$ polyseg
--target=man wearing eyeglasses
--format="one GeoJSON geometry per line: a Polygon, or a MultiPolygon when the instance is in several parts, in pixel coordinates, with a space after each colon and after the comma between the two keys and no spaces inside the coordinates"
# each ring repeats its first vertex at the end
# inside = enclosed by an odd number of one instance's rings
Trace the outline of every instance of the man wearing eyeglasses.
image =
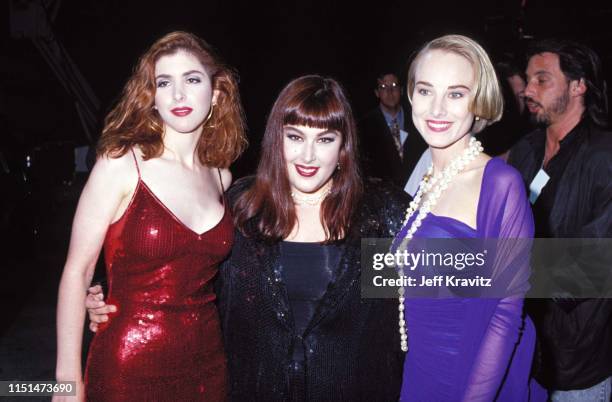
{"type": "Polygon", "coordinates": [[[408,108],[404,109],[401,104],[401,98],[402,92],[398,77],[393,73],[386,72],[378,76],[374,92],[379,102],[378,107],[370,111],[360,122],[360,134],[363,159],[364,175],[370,177],[377,177],[391,182],[403,188],[422,153],[426,148],[426,144],[413,126],[411,115],[408,108]]]}

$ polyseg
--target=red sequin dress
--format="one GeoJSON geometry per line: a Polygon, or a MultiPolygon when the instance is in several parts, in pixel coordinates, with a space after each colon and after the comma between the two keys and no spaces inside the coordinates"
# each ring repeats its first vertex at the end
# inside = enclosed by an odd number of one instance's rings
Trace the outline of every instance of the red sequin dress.
{"type": "Polygon", "coordinates": [[[123,216],[109,227],[104,244],[109,291],[107,303],[117,305],[117,312],[111,314],[107,325],[101,325],[90,346],[85,376],[87,401],[224,401],[226,397],[226,364],[212,282],[217,270],[217,265],[229,254],[233,239],[233,226],[226,206],[223,217],[217,225],[200,235],[183,224],[155,195],[142,180],[138,171],[139,179],[133,198],[123,216]]]}

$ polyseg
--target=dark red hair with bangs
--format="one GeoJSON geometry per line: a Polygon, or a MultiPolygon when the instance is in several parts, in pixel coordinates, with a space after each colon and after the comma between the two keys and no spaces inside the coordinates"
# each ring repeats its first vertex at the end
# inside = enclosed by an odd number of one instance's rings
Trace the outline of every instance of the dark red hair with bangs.
{"type": "Polygon", "coordinates": [[[120,100],[107,116],[97,150],[98,155],[121,156],[134,146],[139,146],[145,159],[161,156],[163,149],[163,122],[157,111],[153,109],[156,88],[154,75],[156,62],[162,57],[184,51],[196,57],[204,67],[212,82],[212,89],[219,93],[210,117],[204,124],[196,151],[202,164],[215,167],[227,167],[242,153],[247,143],[245,135],[244,117],[234,72],[223,63],[207,42],[188,32],[177,31],[168,34],[156,41],[140,58],[131,76],[125,86],[120,100]]]}
{"type": "Polygon", "coordinates": [[[342,142],[339,154],[339,168],[334,172],[331,192],[323,201],[321,207],[321,221],[325,230],[327,242],[341,240],[348,232],[352,217],[362,195],[362,183],[359,172],[357,156],[357,135],[353,113],[343,89],[335,80],[315,75],[307,75],[291,81],[282,91],[274,104],[268,119],[262,143],[262,152],[254,184],[238,198],[234,206],[234,214],[237,227],[247,235],[257,235],[271,241],[279,241],[289,236],[296,223],[296,216],[284,153],[284,125],[299,125],[322,129],[334,130],[341,134],[342,142]]]}

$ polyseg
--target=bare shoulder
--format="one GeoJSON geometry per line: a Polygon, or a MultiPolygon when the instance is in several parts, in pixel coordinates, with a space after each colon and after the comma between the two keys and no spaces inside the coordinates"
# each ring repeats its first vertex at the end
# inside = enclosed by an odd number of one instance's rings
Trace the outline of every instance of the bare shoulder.
{"type": "Polygon", "coordinates": [[[98,157],[90,175],[89,181],[93,184],[98,184],[108,186],[109,190],[113,189],[122,193],[130,192],[133,189],[138,178],[138,173],[132,152],[128,152],[120,157],[114,157],[106,155],[98,157]]]}
{"type": "Polygon", "coordinates": [[[114,173],[127,169],[131,166],[135,171],[135,164],[134,159],[130,151],[127,153],[119,157],[115,157],[108,155],[103,155],[98,157],[95,164],[94,169],[97,169],[103,172],[114,173]]]}
{"type": "Polygon", "coordinates": [[[480,153],[468,168],[460,175],[464,185],[468,185],[476,187],[480,187],[485,170],[485,169],[489,162],[492,158],[488,155],[480,153]]]}
{"type": "Polygon", "coordinates": [[[489,162],[490,160],[491,162],[492,157],[486,154],[482,153],[480,153],[476,158],[474,162],[473,168],[480,171],[482,173],[489,162]]]}

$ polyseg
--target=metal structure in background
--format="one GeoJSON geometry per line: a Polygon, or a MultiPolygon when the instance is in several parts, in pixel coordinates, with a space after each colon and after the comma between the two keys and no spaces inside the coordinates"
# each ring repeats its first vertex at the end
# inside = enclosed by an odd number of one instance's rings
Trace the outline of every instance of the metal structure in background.
{"type": "Polygon", "coordinates": [[[53,32],[52,24],[56,17],[61,4],[61,0],[10,0],[9,6],[10,10],[10,24],[11,36],[16,39],[26,38],[30,39],[48,64],[64,88],[73,99],[82,126],[88,143],[93,145],[97,129],[100,103],[90,86],[70,57],[67,51],[53,32]]]}
{"type": "MultiPolygon", "coordinates": [[[[41,141],[23,153],[19,151],[19,158],[23,158],[23,164],[13,164],[12,169],[0,154],[0,182],[8,194],[0,200],[0,242],[9,245],[12,257],[36,256],[43,250],[50,250],[56,247],[65,247],[66,234],[61,232],[60,218],[66,223],[69,218],[61,216],[71,212],[72,205],[76,204],[84,179],[75,175],[75,143],[71,141],[41,141]]],[[[93,145],[95,141],[100,110],[100,101],[54,32],[53,25],[61,5],[61,0],[9,0],[11,38],[31,40],[74,104],[82,127],[80,135],[87,144],[93,145]]]]}

